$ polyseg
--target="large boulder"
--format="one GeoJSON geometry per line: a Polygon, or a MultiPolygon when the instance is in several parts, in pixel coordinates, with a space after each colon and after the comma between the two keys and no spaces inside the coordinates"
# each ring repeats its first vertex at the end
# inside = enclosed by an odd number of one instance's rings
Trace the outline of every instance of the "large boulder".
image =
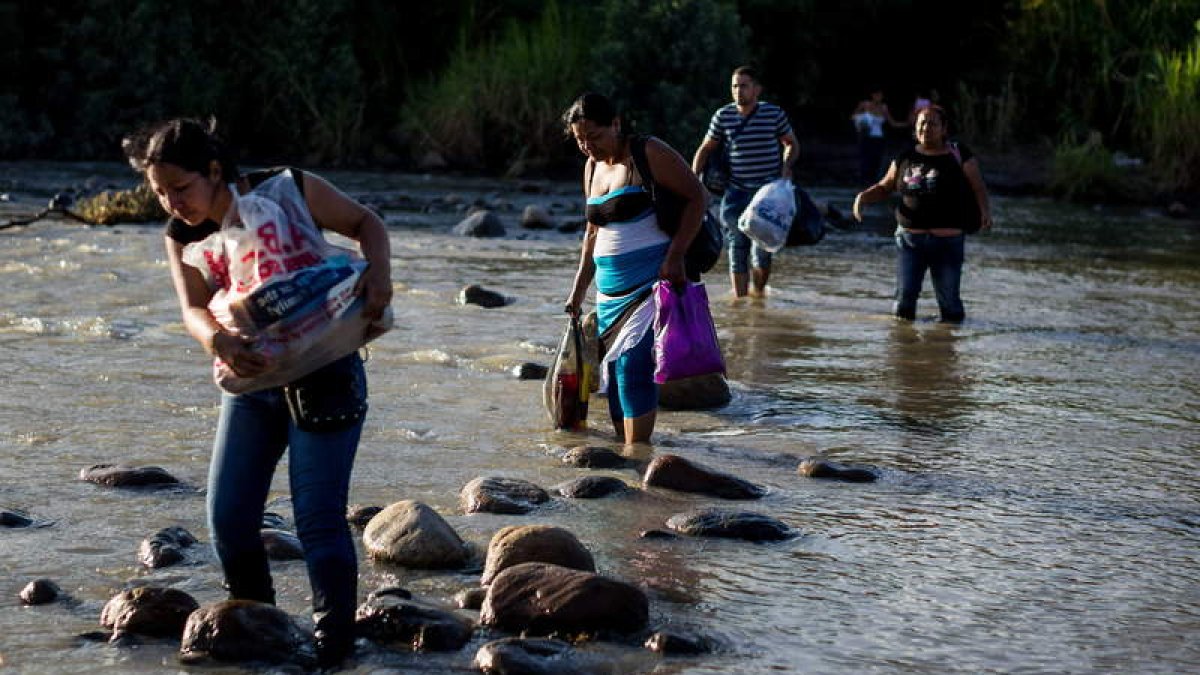
{"type": "Polygon", "coordinates": [[[287,613],[273,605],[247,600],[227,600],[203,606],[193,612],[187,620],[179,653],[179,658],[187,664],[210,658],[218,661],[235,662],[257,661],[275,663],[294,660],[300,655],[307,655],[311,648],[311,637],[300,628],[287,613]]]}
{"type": "Polygon", "coordinates": [[[481,584],[488,585],[501,571],[519,564],[531,562],[549,563],[583,571],[594,572],[596,568],[592,555],[572,533],[562,528],[546,525],[505,526],[493,536],[489,544],[481,584]]]}
{"type": "Polygon", "coordinates": [[[480,617],[481,624],[513,632],[524,632],[535,635],[588,633],[607,631],[626,634],[642,630],[648,622],[648,601],[644,593],[633,585],[596,574],[543,563],[523,563],[504,570],[493,579],[482,607],[480,617]]]}
{"type": "Polygon", "coordinates": [[[700,493],[727,499],[743,500],[760,498],[766,494],[766,489],[727,473],[721,472],[672,454],[663,454],[651,461],[642,479],[645,485],[692,493],[700,493]]]}
{"type": "Polygon", "coordinates": [[[742,539],[750,541],[775,541],[787,539],[797,535],[793,529],[777,519],[759,513],[710,508],[672,515],[667,521],[667,526],[675,531],[694,536],[742,539]]]}
{"type": "Polygon", "coordinates": [[[470,559],[470,550],[455,530],[435,511],[427,505],[411,500],[404,500],[390,505],[374,516],[364,530],[363,541],[368,554],[376,559],[410,568],[431,569],[446,569],[463,567],[470,559]]]}
{"type": "Polygon", "coordinates": [[[179,638],[183,632],[188,616],[199,606],[195,599],[185,592],[173,588],[157,587],[139,587],[120,592],[106,603],[101,613],[100,624],[113,632],[114,639],[126,634],[138,634],[159,637],[179,638]]]}
{"type": "Polygon", "coordinates": [[[358,608],[356,616],[356,628],[359,635],[384,644],[403,644],[417,651],[453,651],[462,648],[470,639],[474,631],[472,622],[458,615],[450,610],[391,594],[372,596],[358,608]]]}
{"type": "Polygon", "coordinates": [[[506,514],[521,514],[529,512],[536,506],[549,501],[549,494],[542,488],[528,481],[503,477],[480,477],[469,482],[460,492],[460,500],[463,510],[467,513],[484,512],[506,514]]]}
{"type": "Polygon", "coordinates": [[[694,410],[718,408],[726,405],[732,400],[732,394],[726,378],[720,372],[669,381],[659,385],[659,406],[665,410],[694,410]]]}

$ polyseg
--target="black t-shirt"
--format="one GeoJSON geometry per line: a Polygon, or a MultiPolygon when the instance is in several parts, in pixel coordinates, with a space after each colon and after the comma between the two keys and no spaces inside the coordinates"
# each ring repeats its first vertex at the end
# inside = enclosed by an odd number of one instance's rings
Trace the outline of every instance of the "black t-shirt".
{"type": "Polygon", "coordinates": [[[914,147],[903,152],[895,160],[897,165],[896,186],[902,201],[896,212],[900,225],[907,228],[922,229],[948,228],[961,229],[968,226],[964,219],[970,217],[965,207],[974,201],[973,193],[961,166],[974,155],[964,144],[955,143],[961,160],[951,152],[939,155],[923,155],[914,147]]]}
{"type": "MultiPolygon", "coordinates": [[[[164,234],[168,237],[184,245],[200,241],[206,238],[220,228],[220,224],[208,219],[193,227],[179,218],[170,218],[165,225],[164,234]]],[[[244,176],[251,189],[286,170],[286,166],[247,173],[244,176]]],[[[303,171],[292,168],[292,172],[298,189],[303,197],[304,194],[303,171]]]]}

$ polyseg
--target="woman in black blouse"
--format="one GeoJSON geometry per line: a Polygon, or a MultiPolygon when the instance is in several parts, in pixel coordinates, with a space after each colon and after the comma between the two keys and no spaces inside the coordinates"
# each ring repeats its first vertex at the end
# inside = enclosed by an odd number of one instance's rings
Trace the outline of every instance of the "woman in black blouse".
{"type": "Polygon", "coordinates": [[[930,105],[918,112],[915,125],[916,145],[898,156],[892,163],[883,179],[858,194],[853,205],[854,218],[862,221],[861,206],[883,200],[895,191],[900,193],[901,201],[896,211],[898,224],[895,236],[898,249],[897,285],[894,312],[897,317],[913,320],[925,273],[929,270],[943,322],[961,322],[965,315],[960,293],[965,234],[990,229],[992,225],[988,195],[975,157],[964,145],[948,141],[946,112],[940,106],[930,105]]]}

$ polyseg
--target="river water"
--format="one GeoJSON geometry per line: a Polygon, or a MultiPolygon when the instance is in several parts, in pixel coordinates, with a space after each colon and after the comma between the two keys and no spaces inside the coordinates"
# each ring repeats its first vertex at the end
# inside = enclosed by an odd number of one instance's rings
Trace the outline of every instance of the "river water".
{"type": "MultiPolygon", "coordinates": [[[[472,477],[515,476],[549,487],[587,472],[559,462],[563,449],[579,444],[614,445],[609,423],[595,412],[587,435],[551,431],[540,403],[541,382],[517,381],[508,370],[525,360],[546,363],[565,322],[561,310],[577,259],[578,234],[520,231],[517,211],[527,203],[548,204],[559,218],[578,216],[577,183],[541,183],[537,193],[507,181],[332,171],[326,175],[352,194],[397,207],[448,195],[505,202],[509,237],[479,241],[451,235],[455,211],[389,208],[397,328],[374,344],[368,365],[372,405],[354,473],[352,502],[384,505],[404,498],[427,502],[480,548],[504,524],[549,523],[569,528],[592,550],[600,571],[646,587],[654,626],[694,627],[727,645],[715,656],[664,659],[628,645],[593,645],[621,672],[698,673],[1185,672],[1200,663],[1200,226],[1133,210],[1100,210],[1026,198],[995,199],[996,233],[970,238],[964,284],[968,321],[957,327],[940,326],[928,288],[912,325],[888,317],[895,261],[891,238],[868,228],[833,232],[819,246],[780,255],[767,300],[732,302],[723,274],[709,275],[709,292],[735,398],[720,411],[661,413],[655,445],[769,487],[761,502],[724,504],[773,514],[803,532],[796,540],[762,545],[686,538],[665,542],[638,538],[673,514],[721,500],[654,489],[602,500],[562,500],[526,516],[462,515],[457,493],[472,477]],[[815,454],[881,469],[875,484],[835,484],[797,476],[796,457],[815,454]],[[467,283],[481,283],[515,299],[494,310],[456,304],[457,292],[467,283]]],[[[242,672],[241,667],[184,668],[167,641],[120,649],[76,637],[96,629],[104,601],[128,584],[168,583],[205,602],[222,598],[219,571],[203,546],[189,565],[147,572],[135,560],[139,541],[162,527],[181,524],[207,544],[202,491],[218,402],[208,362],[181,326],[156,224],[92,228],[62,219],[0,232],[0,507],[26,511],[46,527],[0,530],[0,663],[20,673],[242,672]],[[117,491],[78,481],[79,469],[101,462],[162,466],[196,489],[165,492],[117,491]],[[47,606],[21,607],[16,594],[25,583],[41,576],[56,580],[72,599],[47,606]]],[[[134,178],[119,165],[0,164],[0,221],[43,205],[54,189],[90,178],[129,188],[134,178]]],[[[407,571],[362,559],[360,593],[396,583],[441,602],[477,581],[477,574],[407,571]]],[[[416,655],[374,647],[361,655],[354,672],[467,672],[482,634],[460,653],[416,655]]],[[[273,563],[283,609],[306,616],[308,590],[302,562],[273,563]]],[[[272,492],[272,509],[290,517],[283,471],[272,492]]],[[[813,196],[848,205],[850,191],[817,189],[813,196]]],[[[628,470],[607,472],[637,485],[640,477],[628,470]]]]}

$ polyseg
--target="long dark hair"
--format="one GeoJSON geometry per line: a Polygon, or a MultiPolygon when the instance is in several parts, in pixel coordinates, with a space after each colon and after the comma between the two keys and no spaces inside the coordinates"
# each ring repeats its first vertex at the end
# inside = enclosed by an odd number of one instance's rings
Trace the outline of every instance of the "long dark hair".
{"type": "Polygon", "coordinates": [[[212,161],[216,160],[220,164],[223,182],[233,182],[238,178],[239,172],[232,152],[216,132],[216,120],[211,118],[206,122],[191,118],[175,118],[147,126],[122,139],[122,149],[132,167],[143,175],[150,166],[158,164],[172,164],[185,170],[207,175],[212,161]]]}

